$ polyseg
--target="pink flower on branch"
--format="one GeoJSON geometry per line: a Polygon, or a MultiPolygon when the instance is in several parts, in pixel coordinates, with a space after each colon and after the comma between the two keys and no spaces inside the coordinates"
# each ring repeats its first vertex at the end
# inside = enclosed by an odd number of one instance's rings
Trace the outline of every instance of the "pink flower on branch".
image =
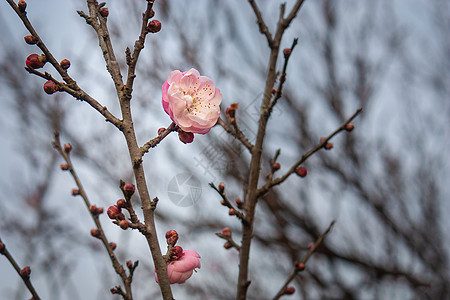
{"type": "Polygon", "coordinates": [[[213,81],[209,78],[205,76],[200,76],[199,72],[193,68],[188,71],[184,72],[177,70],[171,72],[167,80],[162,87],[162,102],[164,110],[177,125],[185,132],[205,134],[215,125],[220,115],[220,104],[222,100],[222,95],[219,89],[215,87],[213,81]]]}
{"type": "MultiPolygon", "coordinates": [[[[200,255],[196,251],[190,250],[183,250],[181,254],[174,260],[168,263],[167,268],[168,276],[170,284],[178,283],[179,284],[183,283],[192,276],[193,272],[196,268],[201,268],[201,264],[199,259],[200,255]]],[[[155,278],[157,283],[159,283],[157,275],[155,270],[155,278]]]]}

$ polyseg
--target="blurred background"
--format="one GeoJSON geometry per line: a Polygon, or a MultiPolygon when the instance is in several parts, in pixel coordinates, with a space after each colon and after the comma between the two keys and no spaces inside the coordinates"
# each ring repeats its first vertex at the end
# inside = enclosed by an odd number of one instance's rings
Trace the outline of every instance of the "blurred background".
{"type": "MultiPolygon", "coordinates": [[[[450,74],[450,2],[445,0],[345,1],[306,1],[297,17],[286,32],[280,49],[290,47],[294,38],[299,37],[299,42],[290,59],[284,91],[269,123],[263,158],[263,175],[270,172],[269,159],[280,149],[281,174],[362,106],[364,112],[354,121],[355,130],[335,137],[332,151],[320,151],[305,163],[309,172],[306,178],[293,176],[261,199],[257,211],[250,269],[249,299],[268,299],[274,296],[294,267],[293,262],[305,254],[309,245],[336,219],[336,226],[292,284],[297,290],[291,299],[450,299],[449,230],[450,74]]],[[[120,299],[111,295],[108,289],[120,283],[101,244],[88,233],[94,225],[81,199],[70,195],[75,182],[58,167],[63,161],[52,148],[53,130],[60,130],[63,143],[70,142],[73,146],[72,157],[91,202],[106,209],[120,198],[119,180],[133,181],[126,144],[120,133],[88,105],[61,93],[47,95],[43,91],[44,80],[28,74],[23,68],[28,54],[40,53],[37,47],[25,44],[22,37],[29,34],[4,0],[0,5],[0,76],[2,116],[0,120],[0,237],[21,266],[30,265],[32,282],[43,299],[120,299]]],[[[162,32],[149,36],[140,58],[132,103],[136,130],[140,145],[157,135],[157,129],[171,124],[161,105],[161,86],[171,71],[195,68],[213,80],[224,96],[222,110],[238,101],[237,121],[250,141],[254,141],[264,85],[269,50],[264,36],[260,34],[253,11],[246,1],[175,1],[155,1],[155,19],[162,21],[162,32]]],[[[179,246],[201,253],[202,268],[186,284],[173,286],[175,299],[234,299],[238,269],[238,252],[223,248],[224,241],[213,235],[226,226],[231,228],[236,241],[240,241],[240,224],[220,203],[220,198],[207,184],[224,182],[229,199],[242,198],[250,156],[239,143],[217,126],[204,136],[196,135],[193,144],[183,145],[173,133],[144,158],[151,196],[159,198],[157,226],[162,247],[166,230],[175,229],[180,235],[179,246]],[[177,203],[175,194],[190,201],[177,203]]],[[[85,1],[28,0],[28,16],[46,44],[58,60],[66,58],[72,62],[69,72],[82,88],[119,116],[119,106],[94,31],[77,15],[76,10],[86,10],[85,1]]],[[[154,280],[152,260],[145,239],[137,232],[120,230],[104,214],[101,219],[109,240],[118,243],[116,253],[121,262],[139,260],[133,283],[135,299],[159,299],[159,290],[154,280]]],[[[132,47],[137,38],[146,1],[107,1],[109,12],[108,23],[117,55],[125,72],[125,47],[132,47]]],[[[4,257],[0,257],[0,293],[2,299],[26,299],[30,297],[21,280],[4,257]]],[[[274,32],[279,14],[280,1],[257,1],[267,25],[274,32]]],[[[57,76],[48,64],[43,69],[57,76]]],[[[288,12],[295,1],[287,1],[288,12]]],[[[139,208],[139,199],[135,196],[135,207],[139,208]]],[[[278,62],[281,71],[282,54],[278,62]]]]}

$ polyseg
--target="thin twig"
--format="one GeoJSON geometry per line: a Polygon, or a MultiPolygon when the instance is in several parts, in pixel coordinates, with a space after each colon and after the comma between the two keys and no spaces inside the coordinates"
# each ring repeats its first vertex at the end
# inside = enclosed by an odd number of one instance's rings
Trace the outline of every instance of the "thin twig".
{"type": "Polygon", "coordinates": [[[178,128],[177,126],[173,121],[169,126],[156,137],[152,139],[147,142],[141,147],[140,148],[141,152],[141,156],[142,156],[149,151],[150,148],[154,148],[155,147],[166,137],[172,132],[177,130],[178,128]]]}
{"type": "Polygon", "coordinates": [[[320,143],[315,146],[301,157],[283,176],[276,179],[268,182],[258,190],[258,195],[261,196],[269,191],[273,186],[278,185],[282,183],[292,174],[296,171],[297,167],[305,161],[312,155],[316,152],[324,147],[330,139],[331,139],[340,132],[345,130],[346,125],[350,123],[357,115],[361,113],[362,108],[358,108],[355,113],[340,126],[326,138],[322,139],[320,143]]]}
{"type": "Polygon", "coordinates": [[[220,203],[224,206],[228,207],[230,210],[230,212],[233,211],[233,215],[234,215],[243,222],[245,223],[246,222],[244,214],[234,207],[227,197],[224,191],[221,192],[212,182],[208,184],[222,197],[222,202],[220,203]]]}
{"type": "Polygon", "coordinates": [[[294,279],[297,274],[305,269],[305,266],[310,257],[311,257],[317,248],[323,241],[325,237],[326,237],[333,227],[336,221],[332,221],[326,231],[319,236],[315,243],[314,243],[309,247],[309,251],[305,254],[300,262],[296,262],[294,270],[292,272],[285,282],[285,283],[273,299],[274,300],[276,300],[280,298],[284,293],[290,282],[294,279]]]}
{"type": "Polygon", "coordinates": [[[290,56],[291,57],[293,49],[294,49],[298,42],[298,38],[295,38],[290,48],[290,53],[289,55],[285,55],[285,58],[281,76],[279,82],[278,87],[276,91],[275,96],[271,103],[269,107],[269,114],[271,114],[273,110],[273,108],[277,103],[277,102],[280,97],[281,99],[283,86],[286,80],[286,71],[290,56]]]}
{"type": "Polygon", "coordinates": [[[54,138],[53,146],[64,159],[71,174],[78,188],[79,194],[82,198],[98,230],[98,237],[102,242],[107,251],[111,261],[114,269],[121,278],[125,286],[126,292],[122,295],[125,300],[132,300],[131,279],[127,276],[123,266],[119,262],[116,257],[110,243],[108,241],[101,225],[98,215],[90,210],[91,204],[70,159],[70,151],[66,151],[61,145],[59,136],[59,132],[55,131],[54,138]]]}
{"type": "Polygon", "coordinates": [[[243,133],[235,123],[234,128],[234,130],[228,125],[220,118],[219,117],[217,124],[218,124],[223,127],[223,128],[226,132],[230,134],[240,141],[250,152],[251,153],[253,149],[254,145],[247,139],[243,133]]]}
{"type": "Polygon", "coordinates": [[[10,263],[16,271],[19,276],[21,277],[30,293],[32,294],[34,300],[40,300],[40,298],[33,286],[30,279],[30,276],[24,276],[20,274],[21,269],[13,257],[7,249],[6,246],[0,238],[0,254],[5,256],[10,263]]]}
{"type": "Polygon", "coordinates": [[[217,236],[223,239],[224,239],[232,245],[232,247],[236,248],[239,252],[241,248],[234,240],[233,240],[231,235],[226,235],[222,233],[215,233],[217,236]]]}
{"type": "Polygon", "coordinates": [[[255,14],[259,28],[260,32],[266,36],[267,41],[269,45],[269,47],[272,47],[273,40],[270,32],[264,21],[261,13],[255,1],[253,0],[248,0],[255,14]]]}

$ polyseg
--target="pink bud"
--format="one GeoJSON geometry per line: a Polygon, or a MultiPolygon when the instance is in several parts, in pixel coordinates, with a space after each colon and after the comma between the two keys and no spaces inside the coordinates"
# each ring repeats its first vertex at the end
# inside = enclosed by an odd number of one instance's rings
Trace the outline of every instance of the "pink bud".
{"type": "Polygon", "coordinates": [[[21,272],[19,272],[22,277],[29,277],[31,272],[31,270],[29,266],[25,266],[24,268],[19,271],[21,272]]]}
{"type": "Polygon", "coordinates": [[[290,286],[286,287],[286,288],[284,292],[285,295],[291,295],[295,293],[295,288],[293,286],[290,286]]]}
{"type": "Polygon", "coordinates": [[[64,145],[64,150],[67,154],[68,153],[72,150],[72,147],[70,143],[68,143],[64,145]]]}
{"type": "Polygon", "coordinates": [[[220,184],[219,182],[218,188],[219,192],[223,193],[224,191],[224,189],[225,187],[223,182],[221,182],[220,184]]]}
{"type": "Polygon", "coordinates": [[[92,228],[90,232],[91,236],[92,236],[96,238],[100,238],[101,234],[99,229],[95,228],[93,230],[92,228]]]}
{"type": "Polygon", "coordinates": [[[231,243],[230,242],[226,242],[224,245],[225,250],[226,249],[229,249],[233,247],[231,243]]]}
{"type": "Polygon", "coordinates": [[[109,244],[112,250],[114,251],[116,249],[117,245],[116,243],[112,242],[109,243],[109,244]]]}
{"type": "Polygon", "coordinates": [[[19,0],[17,4],[20,12],[23,13],[25,12],[27,5],[27,3],[23,0],[19,0]]]}
{"type": "Polygon", "coordinates": [[[131,197],[134,193],[135,192],[135,188],[134,184],[132,184],[128,183],[123,186],[123,191],[126,197],[131,198],[131,197]]]}
{"type": "Polygon", "coordinates": [[[52,94],[59,90],[58,85],[53,82],[52,80],[48,80],[44,85],[43,87],[44,91],[48,94],[52,94]]]}
{"type": "Polygon", "coordinates": [[[181,130],[178,131],[178,136],[181,142],[185,143],[183,144],[192,143],[194,139],[194,134],[191,132],[185,132],[181,130]]]}
{"type": "Polygon", "coordinates": [[[291,49],[289,48],[285,48],[283,51],[284,56],[285,58],[289,57],[291,53],[291,49]]]}
{"type": "Polygon", "coordinates": [[[60,167],[62,170],[69,170],[69,165],[64,163],[65,164],[61,164],[60,167]]]}
{"type": "Polygon", "coordinates": [[[308,171],[307,170],[305,167],[298,167],[296,170],[296,174],[301,177],[305,177],[306,176],[308,171]]]}
{"type": "Polygon", "coordinates": [[[333,148],[333,143],[327,142],[324,147],[326,150],[329,150],[333,148]]]}
{"type": "Polygon", "coordinates": [[[274,163],[272,166],[273,171],[275,171],[279,170],[281,166],[280,163],[276,162],[278,163],[274,163]]]}
{"type": "Polygon", "coordinates": [[[156,33],[160,31],[161,29],[161,22],[157,20],[154,20],[150,21],[147,27],[148,31],[152,33],[156,33]]]}
{"type": "Polygon", "coordinates": [[[69,60],[67,59],[63,59],[62,61],[61,59],[60,65],[63,69],[67,69],[69,68],[71,64],[69,60]]]}
{"type": "Polygon", "coordinates": [[[98,207],[97,210],[97,215],[102,214],[104,211],[103,207],[98,207]]]}
{"type": "Polygon", "coordinates": [[[101,16],[106,18],[107,16],[108,18],[109,12],[108,8],[104,7],[102,8],[101,8],[99,12],[101,16]]]}
{"type": "Polygon", "coordinates": [[[98,209],[97,209],[96,205],[90,205],[89,207],[89,211],[90,211],[92,215],[97,215],[97,213],[98,209]]]}
{"type": "Polygon", "coordinates": [[[166,240],[168,245],[174,246],[178,240],[179,237],[177,232],[174,230],[170,230],[165,233],[166,240]]]}
{"type": "Polygon", "coordinates": [[[182,247],[178,246],[174,246],[171,251],[170,260],[172,261],[177,260],[181,258],[183,254],[183,250],[182,247]]]}
{"type": "Polygon", "coordinates": [[[128,229],[129,225],[128,221],[124,220],[122,220],[119,222],[119,226],[124,230],[128,229]]]}
{"type": "Polygon", "coordinates": [[[230,210],[229,208],[229,215],[231,216],[232,215],[236,215],[237,211],[235,209],[231,208],[230,210]]]}
{"type": "Polygon", "coordinates": [[[30,35],[28,35],[24,37],[25,42],[30,45],[33,45],[37,43],[38,42],[38,38],[34,36],[30,35]]]}
{"type": "Polygon", "coordinates": [[[230,237],[231,235],[231,229],[228,227],[226,227],[222,229],[222,234],[225,236],[230,237]]]}
{"type": "Polygon", "coordinates": [[[36,54],[32,54],[28,56],[26,60],[26,66],[31,67],[29,68],[37,69],[41,68],[45,65],[46,61],[45,55],[40,55],[40,56],[36,54]]]}
{"type": "Polygon", "coordinates": [[[116,204],[119,209],[124,208],[125,208],[126,204],[126,201],[123,199],[119,199],[116,203],[116,204]]]}
{"type": "Polygon", "coordinates": [[[117,219],[120,214],[122,214],[121,210],[118,206],[114,205],[115,206],[110,206],[107,211],[107,214],[110,219],[117,219]]]}
{"type": "Polygon", "coordinates": [[[158,131],[158,135],[160,135],[167,129],[165,128],[159,128],[158,131]]]}
{"type": "Polygon", "coordinates": [[[345,125],[345,130],[349,132],[353,130],[354,129],[354,125],[350,123],[345,125]]]}
{"type": "Polygon", "coordinates": [[[127,266],[130,270],[132,268],[133,264],[131,260],[128,260],[126,263],[127,266]]]}
{"type": "Polygon", "coordinates": [[[235,198],[235,202],[238,208],[241,209],[243,208],[243,201],[237,198],[235,198]]]}
{"type": "Polygon", "coordinates": [[[75,188],[73,189],[72,190],[72,195],[75,196],[80,195],[80,193],[79,189],[75,188]]]}
{"type": "Polygon", "coordinates": [[[297,267],[300,271],[303,271],[305,268],[305,264],[303,263],[299,263],[297,267]]]}

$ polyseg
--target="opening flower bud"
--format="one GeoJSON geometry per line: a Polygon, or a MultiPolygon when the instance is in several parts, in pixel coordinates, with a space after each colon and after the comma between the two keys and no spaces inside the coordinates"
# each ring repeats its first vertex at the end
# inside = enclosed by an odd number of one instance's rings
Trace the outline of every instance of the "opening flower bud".
{"type": "Polygon", "coordinates": [[[25,42],[30,45],[33,45],[37,43],[38,42],[38,38],[34,36],[30,35],[28,35],[24,37],[25,42]]]}
{"type": "Polygon", "coordinates": [[[174,261],[180,259],[183,255],[183,251],[182,247],[178,246],[174,246],[171,251],[170,256],[170,261],[174,261]]]}
{"type": "Polygon", "coordinates": [[[179,237],[177,232],[174,230],[170,230],[165,233],[166,240],[168,245],[174,246],[177,242],[179,237]]]}
{"type": "Polygon", "coordinates": [[[67,69],[69,68],[71,64],[69,60],[67,59],[63,59],[62,61],[61,59],[60,65],[63,69],[67,69]]]}
{"type": "Polygon", "coordinates": [[[301,177],[305,177],[306,176],[308,172],[306,168],[304,167],[298,167],[296,170],[296,174],[301,177]]]}
{"type": "Polygon", "coordinates": [[[152,33],[156,33],[160,31],[161,29],[161,22],[157,20],[154,20],[150,21],[147,27],[148,31],[152,33]]]}
{"type": "Polygon", "coordinates": [[[44,85],[43,88],[46,94],[52,94],[59,90],[58,85],[53,82],[52,80],[48,80],[44,85]]]}
{"type": "Polygon", "coordinates": [[[192,143],[194,139],[194,134],[191,132],[185,132],[181,130],[179,130],[178,133],[179,140],[185,144],[190,143],[192,143]]]}
{"type": "Polygon", "coordinates": [[[107,214],[110,219],[117,219],[120,214],[122,214],[121,210],[118,206],[114,205],[112,206],[110,206],[107,211],[107,214]]]}
{"type": "Polygon", "coordinates": [[[45,64],[46,62],[46,58],[44,54],[40,55],[40,56],[36,54],[32,54],[28,56],[26,60],[26,66],[31,68],[36,69],[42,68],[45,64]]]}

